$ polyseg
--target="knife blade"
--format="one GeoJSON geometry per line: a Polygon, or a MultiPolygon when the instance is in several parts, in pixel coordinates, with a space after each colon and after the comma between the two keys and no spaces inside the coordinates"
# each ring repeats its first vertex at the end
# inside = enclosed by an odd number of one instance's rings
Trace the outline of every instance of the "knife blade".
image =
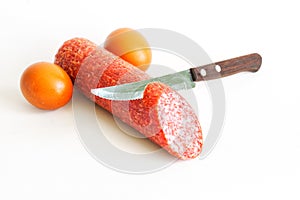
{"type": "Polygon", "coordinates": [[[144,89],[149,83],[154,82],[160,82],[170,86],[174,90],[190,89],[195,87],[195,82],[202,81],[206,81],[221,78],[242,72],[257,72],[260,68],[262,61],[262,57],[256,53],[238,57],[222,61],[201,66],[159,77],[153,78],[146,80],[119,85],[107,87],[91,89],[91,93],[99,97],[111,100],[134,100],[143,98],[144,89]]]}

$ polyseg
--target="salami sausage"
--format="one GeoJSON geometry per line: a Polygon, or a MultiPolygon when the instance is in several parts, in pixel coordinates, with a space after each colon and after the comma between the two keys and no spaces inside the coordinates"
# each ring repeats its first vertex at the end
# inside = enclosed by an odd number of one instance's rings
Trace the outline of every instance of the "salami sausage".
{"type": "Polygon", "coordinates": [[[124,122],[137,130],[148,138],[162,147],[171,154],[181,159],[189,159],[197,157],[201,152],[203,140],[201,127],[197,117],[188,103],[181,95],[166,85],[158,82],[154,82],[147,85],[145,89],[143,99],[127,101],[113,101],[101,98],[94,95],[90,92],[90,89],[110,86],[143,80],[151,78],[146,73],[133,66],[110,52],[88,40],[83,38],[75,38],[65,42],[58,51],[55,57],[55,63],[63,68],[69,75],[73,81],[75,86],[87,97],[122,120],[124,122]]]}

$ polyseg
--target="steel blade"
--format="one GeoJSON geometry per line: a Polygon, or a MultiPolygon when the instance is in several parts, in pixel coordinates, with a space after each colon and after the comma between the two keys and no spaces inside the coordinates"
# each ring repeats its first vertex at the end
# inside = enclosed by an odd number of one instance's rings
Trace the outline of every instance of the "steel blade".
{"type": "Polygon", "coordinates": [[[144,90],[147,85],[152,82],[160,82],[165,84],[169,86],[173,89],[176,90],[189,89],[195,87],[195,84],[192,79],[191,75],[190,70],[187,70],[183,71],[167,75],[142,81],[125,84],[108,87],[100,88],[96,88],[91,90],[91,93],[102,98],[108,99],[111,100],[134,100],[143,98],[143,96],[144,90]]]}

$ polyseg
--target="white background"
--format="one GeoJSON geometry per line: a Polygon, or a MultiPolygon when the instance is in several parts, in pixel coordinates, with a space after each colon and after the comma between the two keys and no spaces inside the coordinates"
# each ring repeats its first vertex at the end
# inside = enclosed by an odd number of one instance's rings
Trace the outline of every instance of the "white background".
{"type": "Polygon", "coordinates": [[[264,1],[260,0],[242,1],[218,1],[214,0],[206,1],[103,1],[57,1],[13,0],[0,2],[0,82],[0,118],[1,122],[0,143],[0,199],[143,199],[300,199],[300,138],[299,117],[300,109],[299,52],[300,40],[299,21],[300,15],[297,1],[264,1]],[[160,28],[169,29],[183,34],[192,39],[202,46],[214,61],[220,60],[254,52],[260,53],[264,59],[261,70],[255,74],[241,74],[223,80],[226,94],[226,119],[221,137],[215,149],[206,159],[178,162],[160,172],[144,175],[132,175],[116,172],[101,165],[83,148],[76,132],[71,103],[61,109],[50,112],[38,110],[27,103],[22,96],[19,89],[19,80],[23,70],[29,65],[38,61],[52,61],[57,50],[63,41],[75,37],[85,37],[100,44],[111,31],[120,27],[143,28],[160,28]]]}

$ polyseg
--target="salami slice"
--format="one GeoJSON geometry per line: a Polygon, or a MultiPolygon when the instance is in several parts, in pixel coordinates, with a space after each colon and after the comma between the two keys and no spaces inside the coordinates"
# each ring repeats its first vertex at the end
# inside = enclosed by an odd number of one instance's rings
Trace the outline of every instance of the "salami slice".
{"type": "Polygon", "coordinates": [[[55,57],[55,64],[59,65],[69,74],[75,85],[83,94],[100,106],[107,110],[127,124],[134,128],[154,142],[161,146],[171,154],[181,159],[189,159],[197,157],[201,152],[203,140],[201,127],[197,117],[188,102],[178,93],[166,85],[158,82],[154,82],[147,85],[145,89],[143,99],[127,101],[113,101],[94,96],[90,91],[90,89],[110,86],[149,79],[149,75],[106,50],[100,47],[88,40],[81,38],[75,38],[65,42],[59,50],[55,57]]]}

